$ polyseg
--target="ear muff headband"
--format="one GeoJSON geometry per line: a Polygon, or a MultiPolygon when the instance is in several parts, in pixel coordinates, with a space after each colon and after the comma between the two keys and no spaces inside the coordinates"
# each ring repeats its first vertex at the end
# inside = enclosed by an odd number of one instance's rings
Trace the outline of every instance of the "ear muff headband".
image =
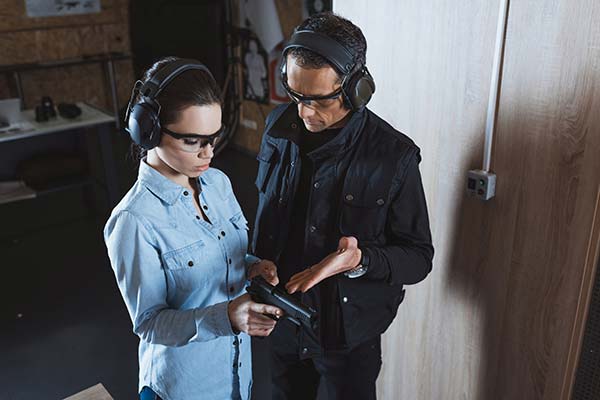
{"type": "Polygon", "coordinates": [[[205,71],[213,80],[214,78],[208,68],[203,64],[191,59],[180,59],[166,65],[155,73],[141,88],[141,94],[146,97],[156,98],[165,87],[178,75],[188,70],[200,70],[205,71]]]}
{"type": "Polygon", "coordinates": [[[345,47],[335,40],[324,34],[308,30],[301,30],[293,34],[283,51],[284,56],[290,48],[304,48],[312,51],[320,55],[325,58],[334,65],[337,70],[343,75],[347,75],[351,73],[355,66],[354,57],[345,47]]]}

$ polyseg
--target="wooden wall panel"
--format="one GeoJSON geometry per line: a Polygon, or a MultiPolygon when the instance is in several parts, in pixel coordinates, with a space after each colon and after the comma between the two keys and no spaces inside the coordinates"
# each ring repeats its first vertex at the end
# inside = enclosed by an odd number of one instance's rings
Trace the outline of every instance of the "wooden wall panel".
{"type": "MultiPolygon", "coordinates": [[[[83,65],[39,70],[26,71],[22,75],[23,88],[25,95],[25,108],[33,108],[44,95],[50,95],[56,103],[61,102],[68,102],[85,101],[104,108],[111,113],[111,95],[107,80],[104,79],[105,73],[103,66],[99,64],[87,64],[83,65]]],[[[130,62],[126,60],[115,63],[115,69],[118,85],[117,90],[120,107],[125,106],[130,94],[131,84],[134,80],[133,73],[130,62]]]]}
{"type": "MultiPolygon", "coordinates": [[[[233,143],[240,148],[245,151],[252,154],[258,153],[264,129],[265,116],[269,114],[275,107],[275,105],[269,104],[259,104],[252,101],[242,100],[241,115],[241,119],[246,119],[256,123],[257,129],[253,129],[240,125],[238,131],[233,139],[233,143]]],[[[277,0],[275,3],[278,13],[284,37],[288,39],[295,27],[302,22],[302,8],[303,2],[300,0],[277,0]]],[[[241,89],[244,86],[240,85],[241,89]]]]}
{"type": "Polygon", "coordinates": [[[482,220],[485,207],[482,203],[464,197],[465,172],[480,165],[487,100],[491,71],[497,9],[484,0],[458,3],[439,0],[426,3],[415,1],[382,2],[376,7],[359,1],[335,2],[336,11],[360,25],[368,41],[367,63],[377,83],[377,90],[369,107],[397,128],[412,137],[422,149],[421,171],[427,196],[435,248],[434,271],[424,282],[407,288],[407,295],[396,320],[383,339],[383,368],[379,381],[378,394],[380,399],[476,399],[487,354],[481,351],[494,320],[486,320],[487,305],[491,298],[500,303],[505,290],[491,285],[485,273],[485,256],[480,256],[490,240],[491,231],[487,226],[465,228],[464,220],[469,212],[472,218],[482,220]],[[469,231],[474,231],[471,240],[460,240],[469,231]],[[479,288],[487,284],[487,293],[479,288]]]}
{"type": "Polygon", "coordinates": [[[63,16],[36,18],[27,17],[25,0],[3,0],[0,4],[0,32],[10,32],[26,30],[35,30],[77,25],[84,26],[119,22],[120,23],[127,23],[128,7],[128,0],[101,0],[101,9],[100,13],[83,14],[72,16],[63,16]]]}
{"type": "Polygon", "coordinates": [[[496,171],[515,171],[514,159],[522,160],[520,171],[514,174],[520,179],[515,232],[509,233],[515,244],[508,266],[510,273],[510,287],[515,293],[507,298],[507,309],[519,311],[505,320],[500,336],[501,343],[515,343],[504,347],[497,366],[501,372],[510,368],[517,379],[506,373],[500,374],[494,393],[501,393],[504,398],[530,398],[559,399],[569,353],[569,347],[585,269],[597,193],[600,182],[600,115],[597,111],[600,106],[600,53],[598,49],[600,34],[597,24],[600,13],[600,4],[593,0],[574,2],[559,0],[545,2],[537,0],[514,4],[512,9],[500,117],[499,133],[496,143],[496,171]]]}
{"type": "Polygon", "coordinates": [[[302,22],[303,18],[302,8],[304,2],[297,0],[277,0],[275,3],[278,13],[283,34],[286,39],[290,37],[295,27],[302,22]]]}
{"type": "MultiPolygon", "coordinates": [[[[0,6],[0,64],[11,64],[30,63],[69,59],[95,54],[113,52],[130,53],[129,48],[128,0],[103,0],[101,13],[71,16],[40,18],[27,18],[24,1],[6,0],[0,6]]],[[[100,65],[86,65],[52,69],[29,71],[22,74],[22,78],[27,109],[33,107],[43,95],[51,95],[56,103],[64,101],[88,101],[92,104],[111,110],[110,104],[110,92],[104,77],[104,71],[100,65]]],[[[132,67],[130,61],[119,61],[116,65],[119,104],[122,108],[128,99],[133,79],[132,67]]],[[[0,99],[17,95],[12,81],[7,76],[1,76],[0,81],[0,99]]]]}
{"type": "Polygon", "coordinates": [[[380,1],[377,7],[357,0],[335,2],[334,9],[361,26],[369,42],[367,61],[379,87],[370,108],[417,141],[423,152],[422,174],[429,206],[436,253],[433,273],[422,283],[410,288],[396,320],[384,337],[384,365],[378,385],[379,399],[559,399],[567,371],[567,361],[575,326],[575,315],[581,308],[584,275],[596,195],[600,184],[600,38],[600,3],[593,0],[570,1],[564,0],[512,2],[508,28],[506,59],[492,169],[498,174],[497,197],[486,204],[464,196],[465,171],[481,166],[483,132],[499,3],[486,1],[456,2],[380,1]]]}

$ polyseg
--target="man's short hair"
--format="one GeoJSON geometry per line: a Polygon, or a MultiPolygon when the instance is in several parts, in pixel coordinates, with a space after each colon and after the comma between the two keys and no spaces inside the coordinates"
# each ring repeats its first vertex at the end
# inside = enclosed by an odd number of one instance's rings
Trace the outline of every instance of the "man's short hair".
{"type": "MultiPolygon", "coordinates": [[[[355,25],[350,21],[332,12],[325,12],[313,15],[296,27],[295,31],[308,30],[324,34],[335,40],[347,49],[353,54],[355,64],[357,69],[363,67],[366,63],[366,55],[367,45],[366,40],[360,28],[355,25]]],[[[291,55],[299,66],[306,68],[321,68],[327,65],[331,66],[340,75],[342,71],[338,71],[335,66],[322,56],[308,49],[297,47],[289,50],[286,55],[291,55]]]]}

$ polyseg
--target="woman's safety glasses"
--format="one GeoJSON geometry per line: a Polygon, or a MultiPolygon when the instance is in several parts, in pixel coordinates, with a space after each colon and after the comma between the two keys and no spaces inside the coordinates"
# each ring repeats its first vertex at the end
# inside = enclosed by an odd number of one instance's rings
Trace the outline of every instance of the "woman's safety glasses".
{"type": "Polygon", "coordinates": [[[226,129],[226,127],[223,123],[221,127],[216,133],[208,135],[204,135],[189,133],[185,134],[173,132],[163,127],[162,131],[177,140],[177,143],[181,151],[192,153],[198,153],[209,144],[213,147],[217,145],[226,129]]]}

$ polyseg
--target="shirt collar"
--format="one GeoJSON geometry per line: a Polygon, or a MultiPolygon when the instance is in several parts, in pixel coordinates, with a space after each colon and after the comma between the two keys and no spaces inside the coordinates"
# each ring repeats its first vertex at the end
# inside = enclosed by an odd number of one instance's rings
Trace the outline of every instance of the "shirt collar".
{"type": "MultiPolygon", "coordinates": [[[[366,107],[355,111],[338,135],[333,139],[320,148],[310,153],[311,158],[316,159],[325,158],[348,151],[356,142],[365,125],[367,118],[367,114],[366,107]]],[[[297,106],[293,103],[290,104],[281,115],[271,126],[268,130],[268,135],[277,138],[283,138],[299,144],[301,136],[308,134],[305,129],[302,121],[297,113],[297,106]]]]}
{"type": "MultiPolygon", "coordinates": [[[[146,162],[145,156],[140,162],[138,174],[138,179],[145,187],[162,200],[171,205],[175,203],[179,199],[186,188],[172,181],[150,166],[146,162]]],[[[209,183],[202,175],[199,179],[199,187],[201,192],[203,186],[209,183]]]]}

